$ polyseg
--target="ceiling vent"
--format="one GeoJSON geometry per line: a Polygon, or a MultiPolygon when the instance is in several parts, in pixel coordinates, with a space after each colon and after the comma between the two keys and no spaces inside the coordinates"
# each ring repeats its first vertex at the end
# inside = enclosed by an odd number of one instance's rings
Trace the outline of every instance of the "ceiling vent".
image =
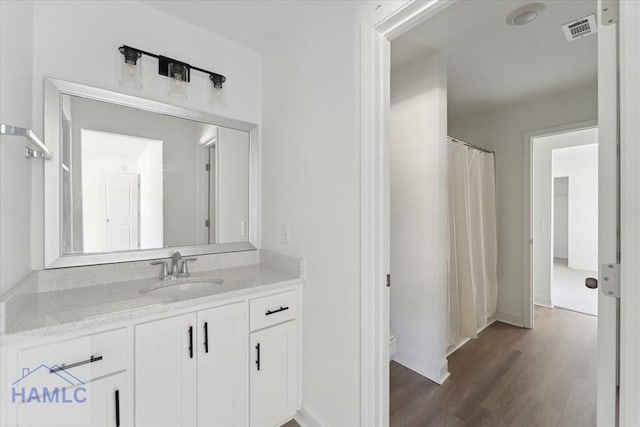
{"type": "Polygon", "coordinates": [[[568,41],[573,41],[577,39],[582,38],[597,32],[597,28],[596,19],[594,14],[587,16],[566,24],[562,26],[563,31],[568,41]]]}

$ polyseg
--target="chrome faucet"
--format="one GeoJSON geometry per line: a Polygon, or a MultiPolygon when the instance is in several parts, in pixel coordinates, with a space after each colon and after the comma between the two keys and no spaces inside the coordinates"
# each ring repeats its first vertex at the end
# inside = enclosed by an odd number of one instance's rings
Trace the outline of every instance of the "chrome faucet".
{"type": "Polygon", "coordinates": [[[194,261],[198,258],[183,258],[180,252],[176,251],[170,258],[171,265],[169,268],[169,261],[167,260],[152,262],[151,265],[161,265],[161,272],[159,276],[160,280],[176,279],[182,277],[189,277],[188,262],[194,261]]]}

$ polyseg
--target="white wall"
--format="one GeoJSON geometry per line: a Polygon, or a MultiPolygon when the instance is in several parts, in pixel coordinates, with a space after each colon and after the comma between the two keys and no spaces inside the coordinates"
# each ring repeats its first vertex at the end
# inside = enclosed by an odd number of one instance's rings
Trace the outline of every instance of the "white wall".
{"type": "Polygon", "coordinates": [[[568,227],[568,267],[576,269],[594,271],[598,271],[598,144],[591,144],[553,150],[552,157],[554,177],[568,177],[569,184],[568,199],[569,214],[568,227]]]}
{"type": "Polygon", "coordinates": [[[568,177],[555,177],[554,182],[553,221],[553,257],[567,259],[568,257],[568,225],[569,221],[568,202],[568,177]]]}
{"type": "Polygon", "coordinates": [[[302,329],[302,403],[305,413],[312,414],[322,425],[351,427],[360,425],[360,90],[360,35],[363,19],[374,24],[404,2],[311,2],[307,11],[281,28],[264,53],[263,153],[262,214],[263,247],[305,259],[307,282],[304,289],[302,329]],[[288,226],[291,232],[289,246],[281,243],[281,226],[288,226]]]}
{"type": "Polygon", "coordinates": [[[449,134],[496,152],[497,206],[498,236],[498,302],[497,315],[515,322],[522,322],[523,310],[523,294],[526,285],[523,277],[528,268],[524,265],[523,252],[526,242],[523,235],[524,223],[525,186],[523,173],[524,161],[524,137],[526,133],[574,123],[595,120],[597,116],[597,88],[595,83],[587,86],[542,96],[508,105],[501,108],[465,117],[454,117],[449,120],[449,134]]]}
{"type": "MultiPolygon", "coordinates": [[[[552,306],[551,292],[553,253],[553,184],[554,176],[552,152],[556,149],[596,143],[598,132],[596,128],[582,130],[541,137],[532,138],[533,172],[533,215],[532,219],[533,229],[533,265],[534,301],[539,304],[552,306]]],[[[582,232],[590,234],[597,233],[597,207],[596,209],[596,223],[593,231],[583,230],[582,232]]],[[[572,239],[570,230],[569,236],[570,248],[572,239]]],[[[568,183],[571,187],[571,178],[568,183]]],[[[597,171],[596,173],[596,186],[597,184],[597,171]]],[[[571,248],[568,253],[571,255],[571,248]]]]}
{"type": "MultiPolygon", "coordinates": [[[[67,80],[214,113],[260,125],[262,102],[262,73],[261,56],[258,52],[189,24],[141,3],[133,1],[64,1],[37,1],[35,6],[33,94],[33,126],[37,134],[42,135],[43,99],[43,77],[49,76],[67,80]],[[118,84],[121,55],[116,49],[123,44],[180,59],[206,69],[220,72],[229,78],[229,106],[225,109],[215,109],[209,106],[209,84],[206,75],[193,71],[188,100],[180,100],[167,96],[167,79],[157,74],[157,60],[143,58],[143,88],[139,90],[126,88],[118,84]]],[[[43,268],[43,219],[42,166],[34,168],[33,208],[32,215],[33,237],[32,268],[43,268]]]]}
{"type": "MultiPolygon", "coordinates": [[[[30,271],[30,245],[31,171],[32,165],[43,160],[28,160],[24,158],[25,141],[21,137],[0,136],[0,294],[8,289],[30,271]]],[[[33,3],[29,1],[0,1],[0,123],[31,128],[32,91],[31,82],[33,54],[33,3]]]]}
{"type": "Polygon", "coordinates": [[[436,52],[391,72],[391,85],[390,193],[391,201],[390,250],[392,279],[390,314],[392,327],[397,339],[396,361],[441,384],[448,372],[446,356],[448,307],[447,302],[449,245],[447,171],[447,86],[445,62],[436,52]]]}
{"type": "Polygon", "coordinates": [[[216,243],[222,243],[248,241],[249,191],[249,152],[250,140],[248,132],[219,127],[218,132],[218,140],[216,146],[216,187],[217,191],[216,200],[216,243]]]}

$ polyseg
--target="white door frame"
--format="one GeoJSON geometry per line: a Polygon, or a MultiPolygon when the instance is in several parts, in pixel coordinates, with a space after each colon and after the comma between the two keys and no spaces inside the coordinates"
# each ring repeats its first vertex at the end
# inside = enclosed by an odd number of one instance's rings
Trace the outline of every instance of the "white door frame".
{"type": "Polygon", "coordinates": [[[522,238],[523,246],[523,283],[525,284],[522,303],[523,311],[522,321],[525,328],[534,328],[534,288],[533,275],[534,269],[533,252],[533,223],[532,219],[533,215],[533,187],[534,183],[533,168],[533,147],[534,139],[539,137],[556,135],[566,133],[593,128],[598,126],[597,120],[591,120],[589,121],[579,122],[525,133],[523,143],[523,187],[522,191],[524,204],[523,209],[523,234],[522,238]]]}
{"type": "Polygon", "coordinates": [[[389,160],[387,143],[389,136],[390,80],[390,41],[433,16],[454,2],[450,0],[433,0],[426,2],[413,0],[409,2],[376,24],[363,23],[361,35],[361,413],[360,426],[389,426],[389,310],[388,289],[385,284],[389,266],[388,240],[389,234],[389,190],[389,160]]]}
{"type": "MultiPolygon", "coordinates": [[[[388,153],[386,145],[389,133],[389,41],[416,26],[450,5],[453,1],[437,0],[422,2],[412,0],[375,25],[363,23],[361,43],[361,420],[361,426],[387,426],[389,422],[389,379],[388,346],[389,314],[385,276],[388,271],[388,227],[386,223],[388,204],[388,153]]],[[[640,59],[637,54],[640,49],[640,2],[624,0],[620,4],[621,109],[621,149],[623,154],[621,169],[621,215],[623,259],[631,261],[622,264],[621,354],[620,425],[624,427],[640,425],[640,363],[640,335],[636,333],[640,320],[640,224],[637,219],[640,214],[640,166],[640,74],[640,59]]]]}
{"type": "Polygon", "coordinates": [[[638,220],[640,216],[640,56],[640,29],[637,24],[640,20],[640,1],[620,1],[620,44],[619,48],[620,62],[620,124],[621,166],[621,248],[622,262],[621,271],[620,358],[620,385],[619,410],[620,427],[640,425],[640,365],[640,335],[637,330],[640,323],[640,224],[638,220]]]}

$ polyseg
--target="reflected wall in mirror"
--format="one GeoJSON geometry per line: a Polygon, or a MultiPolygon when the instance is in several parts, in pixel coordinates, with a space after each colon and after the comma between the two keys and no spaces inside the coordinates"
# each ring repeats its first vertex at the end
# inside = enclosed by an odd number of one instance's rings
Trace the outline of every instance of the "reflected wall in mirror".
{"type": "Polygon", "coordinates": [[[250,137],[248,132],[78,96],[62,94],[60,161],[61,242],[61,255],[101,253],[249,241],[249,211],[250,137]]]}

